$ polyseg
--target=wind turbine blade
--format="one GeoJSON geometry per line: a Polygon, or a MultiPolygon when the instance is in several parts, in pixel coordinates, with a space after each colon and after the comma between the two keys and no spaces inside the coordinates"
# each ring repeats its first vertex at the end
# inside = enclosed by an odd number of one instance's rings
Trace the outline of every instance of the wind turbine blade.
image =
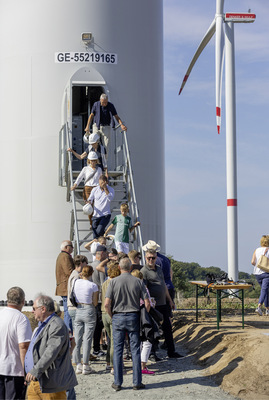
{"type": "Polygon", "coordinates": [[[222,78],[223,65],[224,53],[224,42],[223,19],[223,15],[216,15],[216,32],[215,55],[215,64],[216,86],[216,118],[218,135],[220,133],[221,121],[221,100],[222,78]]]}
{"type": "Polygon", "coordinates": [[[179,91],[179,95],[180,95],[192,70],[193,67],[200,55],[203,50],[210,40],[214,34],[216,29],[216,23],[215,19],[214,19],[210,26],[199,45],[193,57],[186,73],[183,80],[179,91]]]}

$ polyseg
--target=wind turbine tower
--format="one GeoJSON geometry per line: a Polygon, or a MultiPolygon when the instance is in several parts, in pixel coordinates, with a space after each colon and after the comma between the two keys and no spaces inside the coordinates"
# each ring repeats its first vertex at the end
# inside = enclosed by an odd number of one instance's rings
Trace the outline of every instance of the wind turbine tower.
{"type": "Polygon", "coordinates": [[[224,54],[225,52],[225,75],[226,73],[225,86],[226,114],[226,169],[227,191],[227,244],[228,266],[228,276],[236,282],[238,279],[238,234],[237,201],[237,174],[236,151],[236,116],[235,69],[234,34],[234,23],[250,23],[255,21],[256,16],[250,12],[246,13],[236,12],[224,13],[224,0],[216,0],[216,14],[208,30],[204,36],[194,55],[188,68],[180,88],[179,94],[181,93],[185,85],[195,63],[203,50],[215,33],[215,68],[216,90],[216,112],[217,132],[220,133],[221,125],[221,97],[222,77],[224,54]]]}

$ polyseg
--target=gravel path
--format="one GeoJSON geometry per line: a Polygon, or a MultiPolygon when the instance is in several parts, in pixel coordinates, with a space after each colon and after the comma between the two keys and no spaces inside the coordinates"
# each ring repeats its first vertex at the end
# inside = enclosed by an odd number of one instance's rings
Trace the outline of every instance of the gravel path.
{"type": "MultiPolygon", "coordinates": [[[[164,359],[156,363],[147,363],[150,370],[156,371],[155,375],[143,375],[143,382],[146,386],[145,390],[134,391],[132,388],[132,377],[131,362],[124,362],[127,369],[127,374],[125,375],[121,391],[116,392],[110,387],[113,382],[113,377],[109,371],[105,371],[106,364],[104,358],[90,364],[97,373],[89,375],[76,375],[80,385],[76,386],[77,400],[100,399],[124,399],[124,400],[144,398],[151,399],[174,399],[179,398],[183,400],[206,400],[210,399],[219,400],[235,400],[236,398],[222,391],[210,378],[203,376],[203,368],[193,364],[193,358],[187,355],[183,358],[174,360],[166,358],[166,351],[160,350],[157,354],[164,359]]],[[[187,354],[184,349],[177,347],[177,351],[181,354],[187,354]]]]}

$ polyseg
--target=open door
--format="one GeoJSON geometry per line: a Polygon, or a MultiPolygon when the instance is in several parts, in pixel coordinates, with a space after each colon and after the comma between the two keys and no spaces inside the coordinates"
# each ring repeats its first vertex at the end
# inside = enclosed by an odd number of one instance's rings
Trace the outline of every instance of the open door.
{"type": "MultiPolygon", "coordinates": [[[[64,126],[67,122],[72,133],[70,139],[71,144],[73,149],[79,154],[83,153],[87,145],[83,141],[84,130],[92,107],[94,103],[99,100],[101,94],[104,93],[108,94],[106,83],[102,76],[92,67],[90,68],[80,68],[70,79],[66,86],[63,100],[62,115],[62,123],[64,126]]],[[[72,164],[73,171],[80,171],[83,167],[85,161],[74,158],[72,164]]]]}

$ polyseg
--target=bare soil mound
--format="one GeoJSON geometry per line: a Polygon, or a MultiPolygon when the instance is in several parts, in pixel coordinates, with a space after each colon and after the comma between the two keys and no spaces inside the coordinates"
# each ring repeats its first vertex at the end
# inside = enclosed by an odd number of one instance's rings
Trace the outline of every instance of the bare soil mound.
{"type": "Polygon", "coordinates": [[[242,329],[241,315],[223,315],[219,330],[216,329],[216,316],[211,312],[203,312],[202,316],[199,316],[199,323],[195,322],[195,312],[176,312],[174,320],[174,333],[175,341],[180,345],[186,347],[197,363],[204,368],[204,374],[211,378],[227,392],[241,399],[248,400],[264,400],[269,398],[269,382],[268,378],[269,362],[269,317],[264,316],[260,317],[253,313],[245,315],[245,329],[242,329]]]}

